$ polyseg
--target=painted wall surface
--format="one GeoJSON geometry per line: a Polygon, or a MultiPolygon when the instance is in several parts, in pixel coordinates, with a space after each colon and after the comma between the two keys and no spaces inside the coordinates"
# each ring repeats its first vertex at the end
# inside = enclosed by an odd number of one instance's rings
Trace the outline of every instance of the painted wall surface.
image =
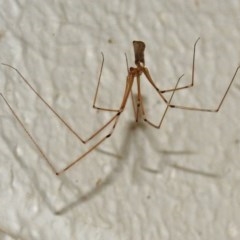
{"type": "MultiPolygon", "coordinates": [[[[143,121],[136,123],[130,97],[112,136],[61,176],[56,176],[12,114],[2,98],[0,102],[0,239],[43,240],[68,240],[131,240],[135,239],[168,240],[234,240],[240,238],[240,193],[239,189],[240,173],[240,72],[236,78],[219,112],[213,113],[169,109],[160,130],[154,129],[143,121]]],[[[104,52],[104,63],[97,104],[105,108],[118,109],[122,100],[127,74],[125,52],[130,66],[134,66],[133,40],[140,40],[146,43],[145,61],[154,81],[159,89],[172,89],[180,75],[185,74],[180,83],[181,87],[191,82],[193,47],[197,37],[202,38],[197,46],[194,87],[176,92],[172,104],[208,108],[217,107],[240,61],[240,2],[234,0],[205,1],[160,1],[156,0],[140,1],[73,0],[69,1],[0,1],[0,62],[12,65],[23,75],[42,96],[82,138],[86,139],[110,119],[115,112],[96,111],[92,107],[102,59],[100,52],[104,52]]],[[[33,137],[56,169],[62,169],[94,145],[100,137],[109,134],[111,125],[86,146],[79,141],[34,94],[16,71],[6,66],[0,65],[0,90],[33,137]]],[[[141,82],[144,105],[147,116],[155,122],[159,121],[166,106],[155,90],[142,75],[141,82]]]]}

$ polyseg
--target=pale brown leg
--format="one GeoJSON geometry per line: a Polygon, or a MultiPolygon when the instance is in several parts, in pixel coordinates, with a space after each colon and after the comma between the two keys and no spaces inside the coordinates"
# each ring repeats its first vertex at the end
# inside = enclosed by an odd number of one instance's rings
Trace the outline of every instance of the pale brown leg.
{"type": "Polygon", "coordinates": [[[131,97],[132,103],[134,114],[135,119],[137,122],[137,112],[135,104],[136,104],[135,101],[132,90],[131,91],[131,97]]]}
{"type": "MultiPolygon", "coordinates": [[[[137,112],[135,104],[135,102],[132,90],[131,88],[131,94],[130,92],[131,96],[131,98],[134,114],[135,119],[137,122],[137,112]]],[[[125,52],[125,56],[126,62],[127,71],[129,74],[129,67],[127,55],[125,52]]]]}
{"type": "MultiPolygon", "coordinates": [[[[132,86],[134,78],[134,76],[131,77],[129,77],[129,82],[127,82],[121,106],[121,110],[111,118],[109,122],[105,125],[102,127],[104,128],[109,124],[114,121],[113,127],[112,128],[108,134],[106,135],[95,144],[88,150],[83,154],[81,155],[75,160],[62,170],[55,173],[58,175],[61,174],[66,171],[74,165],[92,151],[113,134],[119,118],[126,105],[127,101],[128,98],[131,91],[132,86]]],[[[102,129],[98,130],[101,131],[101,130],[102,129]]],[[[98,132],[95,133],[98,134],[98,132]]]]}
{"type": "Polygon", "coordinates": [[[103,69],[104,61],[104,57],[103,53],[101,53],[102,57],[102,62],[100,71],[98,79],[98,82],[94,98],[93,104],[93,108],[99,110],[113,112],[119,112],[119,109],[115,109],[100,107],[96,106],[96,102],[99,88],[101,79],[101,77],[103,69]]]}
{"type": "Polygon", "coordinates": [[[185,89],[189,88],[194,86],[194,80],[195,80],[194,78],[195,74],[194,76],[195,66],[195,60],[196,50],[196,46],[198,42],[200,39],[199,37],[194,44],[193,58],[192,63],[192,76],[191,83],[185,86],[179,87],[176,89],[173,88],[173,89],[162,90],[159,92],[164,93],[174,91],[185,89]]]}
{"type": "Polygon", "coordinates": [[[111,123],[115,119],[114,124],[112,128],[108,134],[104,136],[104,137],[91,147],[90,148],[90,149],[85,152],[85,153],[81,155],[66,167],[65,168],[61,170],[56,172],[56,175],[59,175],[63,173],[69,169],[78,162],[91,152],[103,142],[112,135],[114,131],[118,121],[119,117],[121,113],[120,111],[119,113],[118,113],[114,116],[112,118],[111,123]]]}
{"type": "Polygon", "coordinates": [[[194,76],[195,68],[195,64],[196,46],[197,44],[200,39],[201,38],[198,38],[195,43],[194,46],[193,56],[192,67],[192,79],[191,83],[187,85],[182,87],[178,87],[177,89],[171,88],[173,89],[161,90],[156,86],[156,85],[152,79],[148,69],[146,68],[144,68],[143,72],[150,83],[156,90],[160,96],[164,101],[166,103],[168,103],[168,101],[163,94],[164,93],[174,91],[180,90],[192,87],[194,85],[194,81],[195,75],[194,76]]]}
{"type": "MultiPolygon", "coordinates": [[[[227,89],[224,94],[217,107],[215,108],[202,108],[194,107],[182,106],[168,103],[171,108],[176,108],[180,109],[197,111],[210,112],[218,112],[220,109],[230,88],[233,82],[240,67],[239,65],[236,69],[234,74],[227,88],[227,89]]],[[[192,80],[191,84],[184,87],[181,87],[175,90],[180,90],[186,88],[192,87],[194,85],[195,73],[195,55],[197,42],[201,39],[199,38],[198,38],[194,45],[193,61],[192,66],[192,80]]],[[[168,89],[170,90],[161,91],[161,93],[166,92],[172,91],[172,89],[168,89]]]]}
{"type": "Polygon", "coordinates": [[[145,114],[143,108],[142,109],[144,117],[144,121],[146,122],[153,127],[157,128],[158,129],[160,128],[162,124],[168,110],[170,106],[171,105],[169,105],[170,104],[175,93],[177,89],[178,83],[179,85],[180,79],[185,75],[183,75],[179,77],[176,84],[174,89],[176,90],[172,91],[171,98],[170,96],[169,103],[167,106],[166,107],[164,112],[160,120],[159,124],[155,124],[153,123],[145,117],[145,114]]]}
{"type": "MultiPolygon", "coordinates": [[[[91,135],[91,136],[84,140],[83,138],[79,136],[79,135],[64,119],[48,104],[43,98],[32,86],[24,77],[18,70],[10,65],[2,63],[2,65],[9,67],[13,69],[18,73],[21,78],[25,83],[37,96],[56,116],[70,131],[71,132],[76,136],[78,140],[85,144],[86,143],[90,140],[94,138],[99,133],[109,125],[111,121],[111,119],[102,127],[91,135]]],[[[121,110],[112,110],[115,112],[119,112],[121,110]]],[[[1,96],[3,97],[2,93],[1,96]]],[[[6,98],[5,99],[6,101],[6,98]]]]}
{"type": "MultiPolygon", "coordinates": [[[[203,108],[193,107],[183,106],[172,104],[166,99],[162,92],[156,85],[153,81],[147,68],[144,68],[143,71],[144,74],[150,83],[156,90],[160,96],[164,101],[167,104],[172,108],[176,108],[180,109],[197,111],[210,112],[218,112],[221,107],[230,88],[236,76],[238,71],[240,68],[240,66],[239,65],[236,69],[234,74],[221,100],[220,101],[220,102],[216,108],[203,108]]],[[[193,60],[192,74],[192,81],[194,81],[195,67],[195,60],[193,60]]],[[[193,59],[195,58],[195,53],[194,51],[194,55],[193,59]]],[[[196,45],[197,41],[195,44],[195,48],[196,46],[196,45]]],[[[197,42],[199,40],[198,38],[197,42]]],[[[179,89],[178,87],[179,91],[181,88],[179,89]]]]}
{"type": "Polygon", "coordinates": [[[1,92],[0,95],[6,104],[9,109],[10,110],[17,121],[21,126],[25,132],[31,140],[35,146],[42,156],[46,161],[51,168],[54,173],[56,173],[56,172],[53,166],[50,162],[50,161],[46,155],[45,155],[43,151],[39,145],[28,130],[27,129],[23,123],[12,108],[8,101],[6,99],[1,92]]]}
{"type": "Polygon", "coordinates": [[[220,109],[230,88],[235,78],[237,73],[240,68],[240,66],[238,66],[231,80],[229,85],[228,85],[227,89],[224,94],[221,100],[220,101],[220,102],[216,108],[201,108],[193,107],[183,106],[171,104],[169,102],[169,107],[174,108],[182,109],[187,110],[199,111],[208,112],[218,112],[220,109]]]}
{"type": "MultiPolygon", "coordinates": [[[[127,81],[125,91],[122,102],[121,107],[121,108],[110,120],[94,133],[87,139],[83,140],[79,137],[78,139],[85,143],[92,139],[96,136],[103,130],[112,123],[113,123],[113,125],[109,133],[104,137],[92,146],[89,149],[61,171],[57,171],[50,162],[49,158],[45,155],[43,151],[31,134],[26,128],[23,123],[18,116],[2,93],[0,93],[0,95],[10,110],[17,121],[19,123],[26,133],[48,164],[56,175],[58,175],[64,172],[70,168],[83,158],[92,151],[104,141],[111,136],[115,128],[121,113],[124,109],[131,90],[133,82],[134,77],[128,78],[130,77],[128,75],[127,79],[129,78],[129,82],[127,81]]],[[[13,69],[20,75],[23,80],[31,89],[42,101],[66,126],[73,134],[74,132],[69,126],[56,112],[41,96],[29,83],[21,74],[18,70],[9,65],[5,64],[4,65],[8,66],[13,69]]]]}
{"type": "Polygon", "coordinates": [[[111,123],[114,122],[114,124],[110,132],[103,138],[94,145],[86,152],[80,156],[63,170],[61,171],[57,171],[51,163],[49,159],[31,134],[27,129],[23,123],[12,108],[11,106],[1,92],[0,95],[10,110],[17,121],[21,126],[30,139],[33,143],[42,156],[46,161],[51,168],[53,172],[57,175],[61,174],[62,173],[68,169],[84,157],[102,143],[103,141],[111,136],[115,128],[119,117],[121,113],[122,112],[119,112],[112,117],[107,123],[96,132],[93,134],[91,138],[87,139],[87,141],[93,138],[94,137],[111,123]]]}

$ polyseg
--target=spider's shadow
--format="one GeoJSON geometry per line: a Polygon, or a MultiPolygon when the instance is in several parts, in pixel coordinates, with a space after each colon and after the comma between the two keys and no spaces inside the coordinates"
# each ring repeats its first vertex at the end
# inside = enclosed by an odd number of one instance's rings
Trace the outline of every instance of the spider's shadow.
{"type": "MultiPolygon", "coordinates": [[[[95,150],[110,156],[108,157],[116,158],[117,160],[115,165],[111,172],[102,180],[101,178],[100,184],[96,184],[93,188],[83,195],[79,192],[78,196],[70,203],[64,207],[54,212],[57,214],[63,214],[69,211],[83,203],[89,201],[102,192],[110,185],[116,180],[116,178],[120,176],[122,172],[124,164],[129,164],[130,159],[129,155],[132,147],[135,147],[136,131],[140,130],[144,133],[146,128],[148,128],[145,123],[139,122],[141,123],[131,122],[127,124],[127,129],[125,129],[123,134],[121,133],[123,137],[121,140],[121,144],[117,151],[122,154],[117,154],[104,150],[101,147],[95,150]]],[[[133,163],[135,167],[135,163],[143,160],[142,157],[141,151],[135,151],[133,163]]],[[[61,176],[66,183],[67,179],[61,176]]]]}
{"type": "MultiPolygon", "coordinates": [[[[133,137],[132,134],[136,127],[136,123],[131,123],[128,127],[127,131],[123,132],[127,132],[122,141],[122,145],[120,146],[120,150],[117,151],[121,153],[122,154],[115,154],[115,153],[104,150],[101,148],[96,149],[96,151],[98,151],[109,156],[109,157],[117,159],[115,166],[113,167],[111,171],[105,178],[106,179],[101,179],[100,183],[95,185],[93,188],[86,193],[81,195],[80,190],[78,195],[72,202],[68,204],[64,207],[54,212],[57,214],[63,214],[69,211],[83,203],[89,201],[102,192],[110,185],[114,182],[117,177],[121,174],[123,168],[123,164],[125,164],[129,151],[131,147],[131,142],[133,137]]],[[[64,182],[68,184],[69,182],[64,176],[60,176],[63,180],[64,182]]]]}
{"type": "MultiPolygon", "coordinates": [[[[129,122],[126,129],[124,129],[124,133],[121,133],[122,137],[120,146],[118,152],[122,154],[117,154],[104,150],[101,148],[95,149],[98,151],[109,156],[109,157],[117,159],[116,163],[111,172],[104,179],[100,181],[100,184],[96,184],[91,190],[84,194],[79,193],[75,200],[55,212],[57,214],[63,214],[85,202],[89,201],[99,194],[100,194],[120,176],[123,170],[123,165],[125,164],[129,165],[133,164],[132,171],[136,171],[136,167],[148,172],[157,174],[162,172],[162,169],[148,169],[144,167],[145,162],[143,151],[144,153],[144,142],[136,141],[137,137],[136,134],[143,133],[144,135],[144,141],[148,141],[151,142],[152,151],[159,153],[159,157],[153,161],[158,161],[158,164],[163,166],[164,169],[168,167],[173,168],[179,171],[183,171],[187,173],[200,175],[206,177],[215,178],[220,176],[215,173],[201,171],[186,167],[175,163],[170,157],[171,155],[176,156],[183,156],[197,154],[196,152],[189,150],[184,150],[180,151],[159,149],[158,138],[153,136],[150,131],[146,130],[150,127],[143,122],[135,123],[137,122],[129,122]],[[133,147],[139,149],[136,151],[134,151],[134,158],[130,158],[130,154],[133,147]]],[[[161,137],[161,133],[159,131],[159,137],[161,137]]],[[[114,141],[114,133],[112,139],[114,141]]]]}
{"type": "MultiPolygon", "coordinates": [[[[213,172],[199,170],[191,167],[184,166],[184,164],[181,165],[179,162],[182,158],[191,155],[200,154],[196,151],[191,150],[189,149],[177,150],[173,150],[171,149],[175,149],[173,145],[170,150],[164,149],[159,149],[158,140],[157,138],[152,135],[149,131],[146,131],[145,133],[151,141],[151,146],[153,150],[154,151],[159,153],[160,158],[158,159],[159,163],[158,165],[161,166],[159,169],[152,169],[144,167],[142,167],[142,169],[151,173],[157,174],[163,171],[163,168],[167,168],[168,167],[176,169],[178,171],[180,171],[191,174],[203,176],[203,177],[216,178],[221,177],[221,174],[213,172]],[[177,157],[175,156],[179,156],[177,163],[171,158],[173,157],[177,157]]],[[[160,133],[159,136],[160,138],[160,133]]]]}

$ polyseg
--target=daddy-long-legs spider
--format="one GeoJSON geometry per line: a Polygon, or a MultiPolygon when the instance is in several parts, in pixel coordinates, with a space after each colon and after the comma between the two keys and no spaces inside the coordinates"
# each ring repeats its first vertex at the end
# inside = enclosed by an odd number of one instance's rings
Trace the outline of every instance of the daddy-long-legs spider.
{"type": "Polygon", "coordinates": [[[187,110],[210,112],[218,112],[221,107],[226,96],[231,86],[240,67],[240,66],[237,67],[233,76],[224,94],[216,108],[200,108],[175,105],[171,103],[174,95],[176,91],[186,89],[194,86],[195,68],[195,57],[197,44],[200,38],[198,38],[194,45],[192,64],[192,75],[191,82],[187,85],[178,87],[179,82],[183,75],[179,77],[174,88],[163,90],[157,87],[152,78],[147,67],[145,67],[144,53],[145,47],[145,43],[141,41],[133,41],[133,44],[135,56],[135,63],[136,67],[128,67],[128,74],[126,78],[125,90],[123,96],[119,109],[114,109],[96,106],[99,88],[104,62],[104,56],[102,53],[102,62],[99,76],[93,103],[93,108],[103,111],[114,112],[116,113],[101,127],[86,139],[82,138],[42,97],[17,69],[7,64],[2,64],[14,69],[25,83],[37,96],[56,116],[78,139],[81,143],[85,144],[94,138],[105,129],[112,124],[112,126],[107,134],[102,137],[85,152],[79,156],[69,164],[62,169],[58,170],[55,168],[48,157],[41,148],[37,142],[25,126],[23,122],[16,113],[4,95],[1,92],[0,95],[13,115],[29,137],[43,157],[47,162],[56,175],[58,175],[66,171],[82,159],[102,143],[108,138],[111,137],[118,122],[119,118],[124,110],[130,94],[132,99],[136,122],[138,122],[140,117],[147,123],[153,127],[160,128],[169,108],[177,108],[187,110]],[[158,123],[157,124],[150,121],[145,113],[143,98],[141,92],[141,83],[140,76],[145,75],[146,79],[152,86],[166,105],[165,110],[158,123]],[[138,92],[137,93],[136,102],[135,102],[132,89],[135,80],[138,92]],[[163,93],[172,92],[168,100],[163,93]]]}

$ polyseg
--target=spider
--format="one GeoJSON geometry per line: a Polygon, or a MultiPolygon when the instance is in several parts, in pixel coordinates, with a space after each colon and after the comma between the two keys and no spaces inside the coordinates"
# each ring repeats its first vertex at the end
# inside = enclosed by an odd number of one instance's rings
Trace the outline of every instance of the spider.
{"type": "Polygon", "coordinates": [[[108,126],[112,125],[109,132],[99,140],[86,151],[61,170],[56,170],[44,152],[28,130],[27,129],[22,121],[18,116],[4,95],[1,92],[0,95],[11,112],[17,121],[22,127],[35,146],[49,165],[55,174],[59,175],[70,169],[74,165],[82,159],[96,148],[107,139],[111,137],[116,127],[120,117],[125,109],[125,107],[130,95],[133,103],[135,117],[135,121],[138,122],[140,117],[151,126],[158,129],[162,126],[163,121],[169,108],[176,108],[186,110],[209,112],[217,112],[219,111],[230,88],[235,78],[240,66],[237,67],[231,80],[224,94],[216,108],[200,108],[175,105],[171,103],[174,95],[176,91],[186,89],[194,86],[195,70],[195,63],[196,47],[200,38],[198,38],[194,45],[192,63],[192,73],[191,82],[187,85],[180,87],[178,87],[180,80],[184,75],[180,76],[177,81],[174,88],[170,89],[162,90],[157,87],[153,80],[147,67],[145,67],[145,61],[144,57],[145,43],[141,41],[133,41],[133,46],[135,57],[135,67],[128,67],[127,55],[125,53],[128,72],[126,80],[125,88],[121,103],[118,109],[105,108],[96,106],[96,104],[104,62],[104,56],[102,52],[102,61],[96,89],[93,102],[93,108],[98,110],[112,112],[116,113],[101,127],[90,136],[88,138],[84,139],[53,109],[24,77],[17,69],[10,65],[2,63],[3,65],[14,69],[25,83],[37,96],[56,116],[83,144],[86,144],[104,130],[108,126]],[[141,82],[140,78],[142,74],[152,86],[166,105],[164,112],[160,119],[159,123],[156,124],[149,120],[145,113],[143,98],[141,92],[141,82]],[[136,82],[137,88],[137,99],[135,103],[134,99],[132,89],[134,82],[136,82]],[[164,95],[167,92],[172,92],[168,101],[164,95]]]}

